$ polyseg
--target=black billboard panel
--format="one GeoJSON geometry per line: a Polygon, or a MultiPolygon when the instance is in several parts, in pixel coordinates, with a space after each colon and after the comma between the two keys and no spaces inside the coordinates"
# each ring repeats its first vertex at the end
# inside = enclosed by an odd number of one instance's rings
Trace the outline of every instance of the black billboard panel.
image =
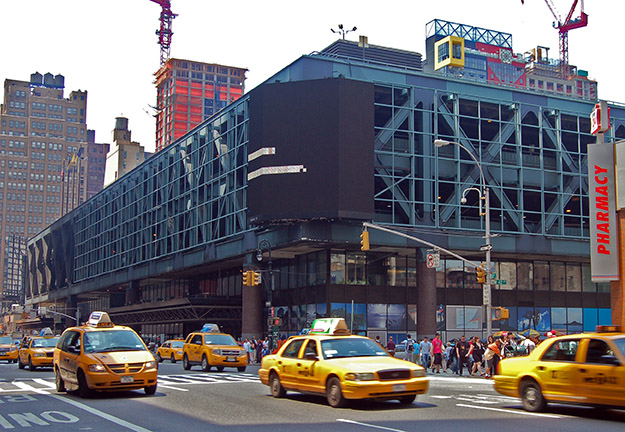
{"type": "Polygon", "coordinates": [[[368,220],[373,218],[374,168],[374,121],[373,84],[337,78],[332,79],[266,84],[254,90],[250,95],[249,155],[247,200],[250,223],[256,224],[268,221],[323,218],[348,218],[368,220]]]}

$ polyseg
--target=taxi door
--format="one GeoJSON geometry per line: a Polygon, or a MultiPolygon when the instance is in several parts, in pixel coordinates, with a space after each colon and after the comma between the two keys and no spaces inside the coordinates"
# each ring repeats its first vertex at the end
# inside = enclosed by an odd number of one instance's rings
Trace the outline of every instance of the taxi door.
{"type": "Polygon", "coordinates": [[[202,358],[203,339],[203,335],[199,334],[195,334],[192,338],[189,345],[189,361],[195,362],[197,363],[201,362],[202,358]]]}
{"type": "Polygon", "coordinates": [[[588,403],[595,404],[616,405],[625,406],[625,366],[615,356],[615,349],[611,347],[608,341],[597,338],[592,338],[585,340],[584,346],[583,359],[578,367],[576,379],[579,390],[579,392],[587,396],[588,403]]]}
{"type": "Polygon", "coordinates": [[[68,336],[63,338],[64,339],[60,349],[62,351],[59,357],[59,363],[58,365],[61,376],[66,383],[70,383],[76,385],[78,384],[76,374],[81,351],[81,333],[76,331],[70,331],[68,336]]]}
{"type": "Polygon", "coordinates": [[[279,372],[279,376],[281,381],[284,386],[295,389],[301,389],[298,372],[298,366],[301,362],[301,358],[299,357],[302,346],[307,339],[295,339],[288,344],[277,361],[277,365],[279,372]]]}
{"type": "Polygon", "coordinates": [[[319,373],[315,374],[315,366],[318,361],[319,357],[317,345],[317,341],[313,339],[309,339],[301,352],[296,364],[297,372],[297,377],[301,390],[313,392],[318,392],[321,387],[322,391],[324,387],[320,385],[320,380],[319,373]]]}
{"type": "Polygon", "coordinates": [[[545,351],[540,359],[536,364],[535,371],[540,380],[543,393],[547,398],[554,398],[560,400],[572,400],[568,395],[571,393],[574,372],[577,367],[576,358],[579,345],[581,339],[562,339],[556,341],[545,351]]]}

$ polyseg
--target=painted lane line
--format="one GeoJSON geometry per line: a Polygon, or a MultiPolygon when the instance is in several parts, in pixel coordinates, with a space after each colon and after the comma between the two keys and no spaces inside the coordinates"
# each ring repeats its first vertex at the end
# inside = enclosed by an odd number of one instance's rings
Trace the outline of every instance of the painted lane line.
{"type": "Polygon", "coordinates": [[[158,388],[162,388],[179,391],[183,392],[187,392],[190,390],[176,387],[161,383],[162,382],[158,381],[158,388]]]}
{"type": "Polygon", "coordinates": [[[336,422],[341,422],[353,424],[368,427],[383,430],[394,432],[408,432],[405,430],[398,429],[392,428],[364,423],[346,419],[337,419],[336,422]]]}
{"type": "Polygon", "coordinates": [[[428,397],[439,399],[450,399],[454,397],[452,396],[436,395],[432,395],[434,396],[430,396],[428,397]]]}
{"type": "Polygon", "coordinates": [[[24,390],[28,390],[38,394],[48,396],[71,405],[77,408],[121,426],[136,432],[152,432],[152,431],[119,418],[99,410],[77,401],[75,401],[66,396],[62,396],[51,394],[47,390],[38,389],[22,382],[15,382],[15,384],[20,386],[24,390]]]}
{"type": "Polygon", "coordinates": [[[559,419],[566,418],[563,416],[553,415],[540,413],[536,413],[523,411],[518,411],[509,409],[495,408],[491,407],[477,406],[462,404],[456,404],[456,406],[470,408],[478,409],[495,411],[504,413],[509,414],[526,415],[542,417],[559,419]]]}
{"type": "Polygon", "coordinates": [[[469,402],[473,403],[486,404],[497,404],[501,402],[494,401],[490,401],[479,399],[474,398],[456,397],[457,400],[469,402]]]}
{"type": "Polygon", "coordinates": [[[55,389],[56,388],[56,384],[46,380],[39,378],[35,378],[34,377],[33,382],[35,382],[51,389],[55,389]]]}

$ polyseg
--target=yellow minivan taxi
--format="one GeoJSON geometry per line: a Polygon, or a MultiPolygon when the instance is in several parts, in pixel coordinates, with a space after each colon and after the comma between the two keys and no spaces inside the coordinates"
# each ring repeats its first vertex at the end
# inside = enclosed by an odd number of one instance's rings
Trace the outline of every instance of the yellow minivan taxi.
{"type": "Polygon", "coordinates": [[[26,365],[32,371],[39,367],[52,367],[53,361],[53,355],[55,347],[59,338],[54,336],[51,330],[47,328],[41,331],[42,336],[32,336],[26,339],[24,343],[22,343],[18,351],[18,368],[23,370],[26,365]]]}
{"type": "Polygon", "coordinates": [[[619,326],[599,326],[596,333],[575,334],[548,339],[540,343],[529,356],[504,359],[499,363],[497,372],[493,377],[495,390],[504,395],[522,398],[523,408],[529,411],[543,411],[549,402],[625,408],[625,335],[619,326]]]}
{"type": "Polygon", "coordinates": [[[325,395],[329,405],[333,407],[342,407],[351,399],[380,399],[387,400],[396,399],[402,404],[411,404],[418,394],[427,392],[429,382],[424,368],[411,362],[395,358],[374,341],[367,337],[351,335],[344,319],[340,318],[316,319],[308,335],[290,337],[275,354],[263,357],[259,377],[263,384],[270,386],[271,394],[276,398],[284,397],[287,390],[325,395]]]}
{"type": "Polygon", "coordinates": [[[54,352],[54,369],[57,392],[76,391],[82,397],[89,397],[93,391],[123,391],[143,388],[147,395],[153,395],[157,388],[157,362],[140,337],[129,327],[114,325],[106,312],[93,312],[86,325],[66,329],[61,336],[54,352]]]}
{"type": "Polygon", "coordinates": [[[237,343],[231,335],[220,332],[219,327],[215,324],[205,324],[201,331],[190,333],[185,340],[183,347],[183,369],[188,370],[194,365],[201,365],[203,371],[209,371],[214,366],[218,371],[222,371],[226,367],[236,367],[239,372],[243,372],[246,370],[248,359],[246,351],[241,347],[237,343]]]}

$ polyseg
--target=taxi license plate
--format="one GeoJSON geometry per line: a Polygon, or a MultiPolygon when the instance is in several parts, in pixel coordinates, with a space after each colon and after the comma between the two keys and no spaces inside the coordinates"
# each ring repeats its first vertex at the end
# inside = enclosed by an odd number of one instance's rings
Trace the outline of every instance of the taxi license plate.
{"type": "Polygon", "coordinates": [[[394,385],[393,386],[393,392],[399,392],[406,391],[406,385],[404,384],[396,384],[394,385]]]}
{"type": "Polygon", "coordinates": [[[227,357],[226,360],[228,362],[236,362],[236,358],[234,357],[227,357]]]}
{"type": "Polygon", "coordinates": [[[121,379],[121,383],[133,383],[134,381],[134,376],[122,376],[121,379]]]}

